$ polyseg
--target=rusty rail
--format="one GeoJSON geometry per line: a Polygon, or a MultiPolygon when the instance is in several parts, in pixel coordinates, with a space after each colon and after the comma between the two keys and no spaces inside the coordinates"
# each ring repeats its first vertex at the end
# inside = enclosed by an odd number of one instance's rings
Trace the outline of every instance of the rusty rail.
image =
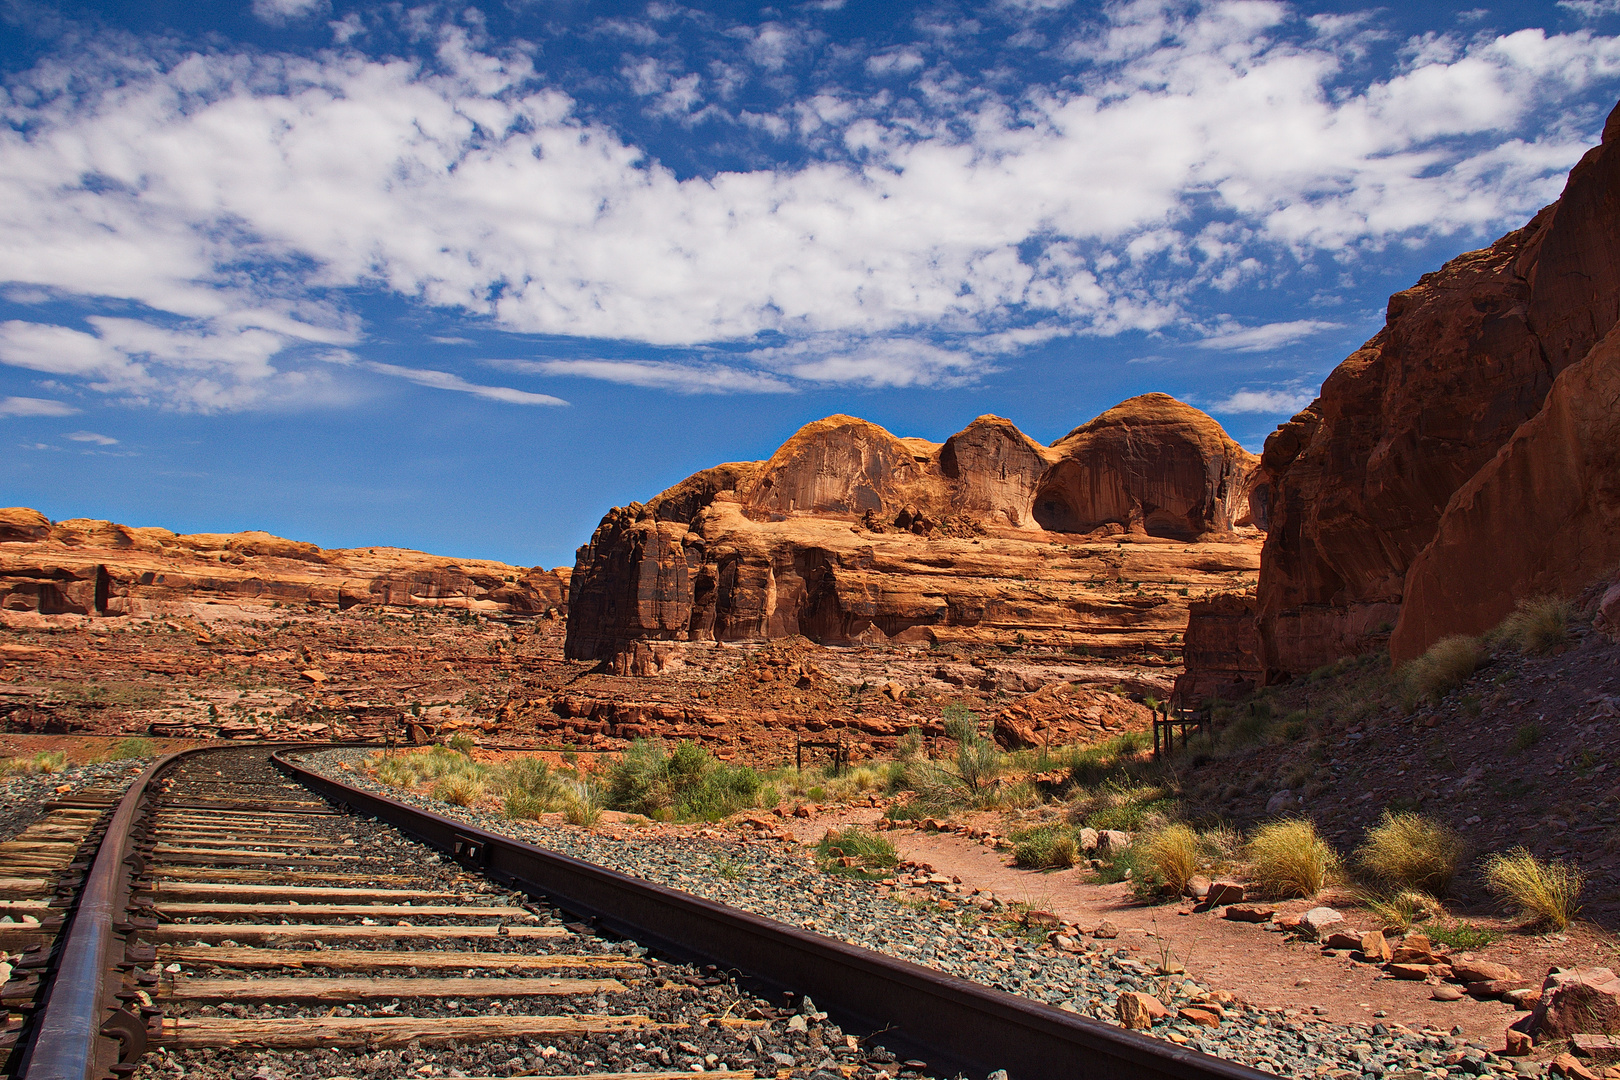
{"type": "Polygon", "coordinates": [[[884,1033],[883,1042],[905,1046],[936,1069],[980,1076],[1004,1068],[1013,1080],[1259,1080],[1270,1074],[1118,1028],[685,893],[666,888],[374,794],[305,768],[282,751],[273,758],[287,773],[335,803],[384,821],[447,853],[463,864],[633,940],[744,974],[766,986],[809,994],[848,1028],[884,1033]]]}

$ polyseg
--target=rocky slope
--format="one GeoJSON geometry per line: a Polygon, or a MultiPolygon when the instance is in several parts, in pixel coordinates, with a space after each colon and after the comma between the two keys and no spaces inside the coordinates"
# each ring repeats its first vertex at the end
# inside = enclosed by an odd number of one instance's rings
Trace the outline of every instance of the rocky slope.
{"type": "Polygon", "coordinates": [[[456,560],[397,548],[324,549],[260,532],[179,535],[162,528],[133,528],[105,521],[78,519],[54,523],[36,511],[24,508],[0,509],[0,610],[55,615],[166,615],[187,613],[198,605],[319,605],[325,607],[446,607],[490,613],[565,614],[570,569],[528,569],[482,560],[456,560]]]}
{"type": "Polygon", "coordinates": [[[805,426],[765,462],[734,463],[701,472],[647,502],[611,510],[578,556],[570,589],[568,657],[610,661],[621,674],[655,674],[663,668],[649,642],[758,641],[801,635],[821,644],[1040,644],[1113,656],[1176,650],[1190,597],[1250,581],[1257,545],[1247,506],[1254,460],[1209,417],[1161,393],[1126,401],[1046,447],[1000,417],[983,416],[942,444],[901,438],[860,419],[838,415],[805,426]]]}
{"type": "Polygon", "coordinates": [[[1256,607],[1259,656],[1253,676],[1272,683],[1309,671],[1338,657],[1381,649],[1398,622],[1391,648],[1397,661],[1418,654],[1442,634],[1488,630],[1520,598],[1540,591],[1570,593],[1612,568],[1620,553],[1613,540],[1617,510],[1614,417],[1616,345],[1599,345],[1620,317],[1620,120],[1611,115],[1603,141],[1573,169],[1561,199],[1487,249],[1464,254],[1390,299],[1385,327],[1329,375],[1317,400],[1272,435],[1265,445],[1254,498],[1267,530],[1256,607]]]}

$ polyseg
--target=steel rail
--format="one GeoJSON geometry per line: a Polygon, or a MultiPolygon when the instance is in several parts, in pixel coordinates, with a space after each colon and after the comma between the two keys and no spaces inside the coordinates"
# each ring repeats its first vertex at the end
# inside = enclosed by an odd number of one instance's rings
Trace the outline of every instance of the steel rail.
{"type": "Polygon", "coordinates": [[[63,936],[54,972],[31,1034],[26,1059],[18,1074],[30,1080],[98,1080],[102,1077],[127,1074],[146,1047],[146,1012],[138,1003],[134,987],[127,984],[126,973],[142,959],[138,947],[128,936],[147,924],[133,921],[129,912],[131,876],[145,866],[140,829],[155,777],[178,759],[210,748],[198,748],[160,756],[132,783],[118,803],[77,900],[71,920],[63,936]]]}
{"type": "Polygon", "coordinates": [[[463,864],[636,941],[741,972],[768,986],[809,994],[848,1027],[886,1033],[918,1051],[934,1069],[961,1070],[978,1077],[1003,1068],[1015,1080],[1261,1080],[1271,1074],[1132,1032],[646,881],[504,836],[361,789],[305,767],[281,751],[271,758],[286,772],[331,801],[382,820],[447,853],[463,864]]]}

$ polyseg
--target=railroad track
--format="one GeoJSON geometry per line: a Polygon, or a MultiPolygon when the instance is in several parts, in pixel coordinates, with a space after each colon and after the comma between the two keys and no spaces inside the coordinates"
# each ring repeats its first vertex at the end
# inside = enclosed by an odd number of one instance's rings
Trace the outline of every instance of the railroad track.
{"type": "Polygon", "coordinates": [[[257,1078],[396,1076],[663,1078],[693,1075],[868,1080],[1008,1070],[1014,1080],[1040,1077],[1253,1078],[1268,1075],[1085,1019],[488,833],[322,777],[262,748],[189,752],[157,762],[110,813],[97,814],[64,866],[52,913],[72,904],[72,918],[54,942],[37,941],[30,995],[11,994],[16,1073],[30,1080],[257,1078]],[[97,848],[89,873],[82,852],[97,848]]]}

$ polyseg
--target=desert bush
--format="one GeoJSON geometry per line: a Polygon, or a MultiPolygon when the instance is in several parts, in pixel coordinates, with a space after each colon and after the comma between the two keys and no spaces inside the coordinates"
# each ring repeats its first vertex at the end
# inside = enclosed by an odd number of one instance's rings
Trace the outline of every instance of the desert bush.
{"type": "Polygon", "coordinates": [[[1584,885],[1584,875],[1573,864],[1559,860],[1544,863],[1525,848],[1519,847],[1504,853],[1494,853],[1486,859],[1483,869],[1487,888],[1506,902],[1526,923],[1563,930],[1578,912],[1578,900],[1584,885]]]}
{"type": "Polygon", "coordinates": [[[1458,687],[1478,668],[1485,655],[1483,643],[1480,638],[1463,635],[1455,635],[1438,640],[1421,656],[1409,662],[1401,671],[1405,701],[1408,707],[1424,699],[1437,700],[1458,687]]]}
{"type": "Polygon", "coordinates": [[[1436,897],[1445,897],[1466,854],[1464,841],[1456,832],[1442,823],[1411,812],[1392,812],[1386,809],[1378,823],[1370,830],[1355,856],[1355,863],[1374,881],[1421,891],[1436,897]]]}
{"type": "Polygon", "coordinates": [[[915,760],[921,756],[922,744],[922,737],[918,728],[912,727],[897,740],[895,747],[895,757],[897,761],[903,763],[915,760]]]}
{"type": "Polygon", "coordinates": [[[1145,858],[1160,883],[1165,886],[1165,891],[1180,895],[1198,869],[1199,838],[1196,832],[1186,824],[1178,823],[1167,826],[1152,836],[1145,845],[1145,858]]]}
{"type": "Polygon", "coordinates": [[[1521,600],[1516,607],[1491,633],[1491,639],[1506,642],[1522,653],[1539,654],[1549,652],[1567,643],[1569,639],[1573,607],[1569,602],[1556,596],[1549,595],[1521,600]]]}
{"type": "Polygon", "coordinates": [[[1382,921],[1382,928],[1395,928],[1403,931],[1407,930],[1416,922],[1435,918],[1443,909],[1435,898],[1418,890],[1400,889],[1388,894],[1366,893],[1361,896],[1363,905],[1382,921]]]}
{"type": "Polygon", "coordinates": [[[120,740],[111,747],[106,756],[106,760],[113,761],[155,757],[157,753],[156,744],[150,739],[142,737],[129,737],[120,740]]]}
{"type": "Polygon", "coordinates": [[[816,849],[823,868],[832,872],[871,872],[885,870],[898,865],[899,857],[892,843],[882,835],[855,826],[842,830],[828,830],[819,842],[816,849]],[[848,866],[840,865],[842,859],[854,859],[854,863],[848,866]]]}
{"type": "Polygon", "coordinates": [[[558,809],[565,800],[565,786],[562,778],[544,761],[536,757],[520,757],[512,759],[496,773],[496,782],[503,795],[505,816],[512,819],[534,819],[545,813],[558,809]]]}
{"type": "Polygon", "coordinates": [[[1013,833],[1009,838],[1013,842],[1015,863],[1018,867],[1037,869],[1054,869],[1072,867],[1079,857],[1079,847],[1072,830],[1065,827],[1048,825],[1013,833]]]}
{"type": "Polygon", "coordinates": [[[456,752],[470,757],[477,744],[472,737],[465,733],[459,733],[449,739],[447,743],[448,747],[456,752]]]}
{"type": "Polygon", "coordinates": [[[21,755],[0,761],[0,774],[13,775],[52,774],[66,767],[66,753],[61,751],[49,752],[43,751],[32,755],[21,755]]]}
{"type": "Polygon", "coordinates": [[[432,792],[433,797],[456,806],[465,807],[473,805],[482,797],[485,791],[485,784],[475,776],[467,773],[458,773],[443,776],[435,783],[432,792]]]}
{"type": "Polygon", "coordinates": [[[946,732],[957,744],[954,775],[966,790],[968,800],[975,805],[984,805],[989,788],[1004,769],[1005,759],[998,746],[991,740],[979,735],[977,715],[963,707],[949,706],[944,710],[946,732]]]}
{"type": "Polygon", "coordinates": [[[1122,773],[1090,789],[1078,787],[1071,793],[1069,819],[1076,824],[1084,824],[1097,829],[1112,829],[1131,832],[1152,830],[1167,820],[1174,807],[1174,801],[1162,786],[1137,780],[1122,773]]]}
{"type": "Polygon", "coordinates": [[[1338,859],[1330,845],[1320,838],[1311,822],[1303,819],[1286,819],[1262,825],[1250,839],[1246,851],[1256,885],[1267,894],[1279,898],[1315,896],[1338,872],[1338,859]]]}
{"type": "Polygon", "coordinates": [[[682,741],[671,750],[658,740],[635,740],[609,772],[609,788],[606,803],[614,809],[643,814],[656,819],[715,820],[756,804],[764,783],[757,771],[745,766],[718,763],[708,751],[692,741],[682,741]]]}
{"type": "Polygon", "coordinates": [[[598,785],[584,778],[565,782],[565,794],[564,817],[570,824],[580,827],[594,827],[602,816],[604,794],[598,785]]]}

